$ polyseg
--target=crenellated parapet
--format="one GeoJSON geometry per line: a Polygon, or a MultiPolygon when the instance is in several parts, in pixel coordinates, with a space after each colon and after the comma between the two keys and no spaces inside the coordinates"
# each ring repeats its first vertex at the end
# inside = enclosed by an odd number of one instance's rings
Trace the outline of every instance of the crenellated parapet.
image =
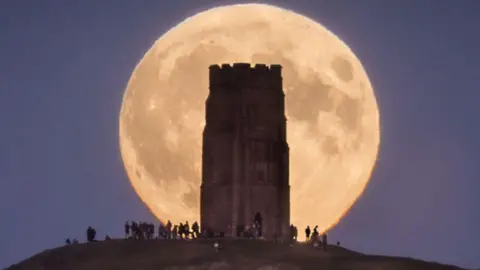
{"type": "Polygon", "coordinates": [[[235,63],[232,65],[228,64],[216,65],[211,65],[209,68],[209,74],[210,90],[223,89],[230,91],[237,89],[236,85],[244,87],[248,86],[256,88],[275,89],[281,88],[282,84],[281,69],[282,69],[281,65],[273,64],[269,66],[262,64],[257,64],[253,67],[248,63],[235,63]]]}

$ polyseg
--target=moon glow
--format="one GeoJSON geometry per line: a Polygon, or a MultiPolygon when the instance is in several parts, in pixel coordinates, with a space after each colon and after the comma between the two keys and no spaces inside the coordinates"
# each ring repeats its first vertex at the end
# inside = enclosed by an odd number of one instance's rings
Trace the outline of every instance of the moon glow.
{"type": "Polygon", "coordinates": [[[360,62],[347,45],[320,24],[304,16],[274,6],[259,4],[250,4],[219,7],[205,11],[187,19],[170,30],[156,41],[133,71],[124,95],[119,120],[120,149],[127,173],[135,191],[156,217],[163,221],[170,220],[174,222],[199,220],[202,133],[205,121],[205,101],[208,94],[208,65],[216,64],[244,62],[282,65],[283,86],[286,96],[287,138],[290,148],[291,222],[301,230],[307,226],[318,225],[320,232],[327,230],[338,222],[362,193],[368,182],[376,160],[380,140],[378,108],[374,92],[365,71],[360,62]]]}

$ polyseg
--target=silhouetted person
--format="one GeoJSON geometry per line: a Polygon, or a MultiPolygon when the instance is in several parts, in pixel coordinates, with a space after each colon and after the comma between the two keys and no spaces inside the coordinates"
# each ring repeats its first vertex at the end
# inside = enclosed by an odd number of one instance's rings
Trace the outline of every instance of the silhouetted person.
{"type": "Polygon", "coordinates": [[[166,229],[168,234],[168,239],[171,239],[172,237],[172,224],[170,220],[169,219],[166,225],[166,229]]]}
{"type": "Polygon", "coordinates": [[[312,234],[312,241],[314,241],[314,242],[319,240],[318,237],[319,235],[318,230],[318,226],[319,225],[315,226],[312,234]]]}
{"type": "Polygon", "coordinates": [[[71,243],[70,239],[68,237],[65,242],[66,245],[70,245],[71,243]]]}
{"type": "Polygon", "coordinates": [[[92,241],[96,241],[96,232],[95,228],[92,228],[92,241]]]}
{"type": "Polygon", "coordinates": [[[166,231],[165,228],[161,222],[158,228],[158,238],[160,239],[164,239],[166,238],[165,231],[166,231]]]}
{"type": "Polygon", "coordinates": [[[296,243],[298,240],[298,230],[296,226],[293,226],[293,241],[294,239],[296,243]]]}
{"type": "Polygon", "coordinates": [[[178,225],[174,225],[172,232],[172,239],[178,239],[178,225]]]}
{"type": "Polygon", "coordinates": [[[146,238],[146,232],[145,223],[143,222],[139,222],[138,229],[138,238],[142,240],[146,238]]]}
{"type": "Polygon", "coordinates": [[[184,224],[182,223],[181,222],[178,226],[177,233],[179,234],[180,238],[182,238],[183,240],[184,230],[184,224]]]}
{"type": "Polygon", "coordinates": [[[200,232],[199,225],[197,221],[195,221],[192,225],[193,236],[196,240],[199,236],[200,232]]]}
{"type": "Polygon", "coordinates": [[[130,226],[131,232],[131,238],[134,239],[138,239],[139,237],[139,228],[137,223],[133,221],[131,223],[131,228],[130,226]]]}
{"type": "Polygon", "coordinates": [[[185,238],[188,239],[190,238],[190,226],[187,220],[184,225],[184,228],[185,238]]]}
{"type": "Polygon", "coordinates": [[[295,231],[294,233],[294,228],[293,224],[291,224],[289,230],[290,238],[291,242],[294,242],[295,240],[295,235],[294,237],[295,231]]]}
{"type": "Polygon", "coordinates": [[[306,237],[306,241],[307,241],[311,238],[310,237],[311,230],[309,226],[307,226],[307,228],[305,230],[306,237]]]}
{"type": "Polygon", "coordinates": [[[130,226],[128,222],[129,221],[126,221],[124,226],[125,232],[125,237],[127,240],[130,236],[130,226]]]}
{"type": "Polygon", "coordinates": [[[90,226],[87,229],[87,241],[89,242],[93,242],[95,239],[96,234],[96,230],[90,226]]]}
{"type": "Polygon", "coordinates": [[[150,239],[150,240],[154,238],[155,228],[153,223],[149,223],[151,224],[148,224],[148,232],[149,234],[148,237],[149,235],[148,239],[150,239]]]}
{"type": "Polygon", "coordinates": [[[340,246],[340,241],[338,241],[336,242],[337,246],[340,246]]]}
{"type": "Polygon", "coordinates": [[[105,241],[111,240],[111,239],[108,234],[105,236],[105,241]]]}
{"type": "Polygon", "coordinates": [[[72,244],[78,244],[78,240],[74,238],[72,242],[72,244]]]}

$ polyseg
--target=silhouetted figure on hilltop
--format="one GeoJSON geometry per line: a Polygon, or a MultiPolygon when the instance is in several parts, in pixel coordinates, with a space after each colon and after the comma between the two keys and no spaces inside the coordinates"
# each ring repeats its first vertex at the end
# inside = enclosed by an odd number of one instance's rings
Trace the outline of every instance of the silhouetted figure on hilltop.
{"type": "Polygon", "coordinates": [[[111,239],[108,234],[105,236],[105,241],[107,241],[111,240],[111,239]]]}
{"type": "Polygon", "coordinates": [[[340,246],[340,241],[338,241],[336,242],[337,246],[340,246]]]}
{"type": "Polygon", "coordinates": [[[190,227],[188,221],[186,221],[184,225],[184,230],[185,238],[188,239],[190,238],[190,227]]]}
{"type": "Polygon", "coordinates": [[[72,242],[72,244],[78,244],[79,243],[78,240],[74,238],[72,242]]]}
{"type": "Polygon", "coordinates": [[[173,238],[172,235],[172,224],[170,220],[169,219],[166,225],[166,228],[168,236],[167,237],[168,239],[172,239],[173,238]]]}
{"type": "Polygon", "coordinates": [[[295,241],[294,230],[294,226],[292,223],[289,228],[290,238],[290,242],[294,242],[295,241]]]}
{"type": "Polygon", "coordinates": [[[319,240],[318,237],[319,235],[318,230],[318,226],[319,225],[315,226],[311,237],[312,237],[312,241],[315,242],[319,240]]]}
{"type": "Polygon", "coordinates": [[[160,225],[158,227],[158,239],[167,239],[167,234],[166,229],[161,222],[160,225]]]}
{"type": "Polygon", "coordinates": [[[291,242],[296,242],[297,240],[298,232],[297,227],[295,227],[292,223],[290,226],[290,238],[291,242]]]}
{"type": "Polygon", "coordinates": [[[149,223],[148,226],[148,239],[151,240],[154,238],[155,228],[154,224],[153,223],[149,223]]]}
{"type": "Polygon", "coordinates": [[[95,240],[96,234],[96,230],[90,226],[87,229],[87,241],[89,242],[93,242],[95,240]]]}
{"type": "Polygon", "coordinates": [[[70,239],[68,237],[65,242],[66,245],[70,245],[71,243],[70,239]]]}
{"type": "Polygon", "coordinates": [[[181,222],[178,226],[178,227],[177,231],[181,239],[182,238],[183,240],[184,230],[184,224],[182,223],[181,222]]]}
{"type": "Polygon", "coordinates": [[[178,239],[178,234],[179,230],[178,225],[174,225],[172,233],[172,239],[178,239]]]}
{"type": "Polygon", "coordinates": [[[129,221],[126,221],[124,226],[125,232],[125,237],[127,240],[130,236],[130,226],[128,222],[129,221]]]}
{"type": "Polygon", "coordinates": [[[307,228],[305,230],[306,237],[306,241],[309,241],[310,237],[311,230],[309,226],[307,226],[307,228]]]}
{"type": "Polygon", "coordinates": [[[134,239],[138,239],[139,237],[139,231],[138,224],[136,222],[132,221],[131,224],[130,228],[131,232],[131,238],[134,239]]]}
{"type": "Polygon", "coordinates": [[[298,240],[298,229],[295,225],[294,227],[294,241],[297,242],[298,240]]]}
{"type": "Polygon", "coordinates": [[[138,239],[142,239],[141,240],[145,239],[145,223],[143,222],[139,222],[138,227],[138,239]]]}
{"type": "Polygon", "coordinates": [[[192,234],[195,239],[197,239],[199,236],[200,232],[199,225],[197,221],[195,221],[192,225],[192,229],[193,233],[192,234]]]}

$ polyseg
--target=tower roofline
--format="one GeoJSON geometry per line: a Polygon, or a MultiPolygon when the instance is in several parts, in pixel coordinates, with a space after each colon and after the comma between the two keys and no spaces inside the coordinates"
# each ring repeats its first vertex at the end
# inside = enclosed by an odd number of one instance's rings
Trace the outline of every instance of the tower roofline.
{"type": "Polygon", "coordinates": [[[277,71],[281,71],[282,67],[280,64],[273,64],[269,65],[263,64],[256,64],[252,66],[252,64],[248,63],[237,62],[237,63],[230,64],[226,63],[220,65],[216,64],[210,65],[209,68],[211,70],[224,70],[228,71],[233,70],[251,70],[270,71],[274,72],[277,71]]]}
{"type": "Polygon", "coordinates": [[[240,82],[255,85],[281,86],[282,77],[281,72],[282,66],[278,64],[273,64],[269,65],[263,64],[256,64],[253,66],[249,63],[232,63],[234,64],[209,65],[210,81],[210,86],[217,85],[224,85],[237,84],[240,82]]]}

